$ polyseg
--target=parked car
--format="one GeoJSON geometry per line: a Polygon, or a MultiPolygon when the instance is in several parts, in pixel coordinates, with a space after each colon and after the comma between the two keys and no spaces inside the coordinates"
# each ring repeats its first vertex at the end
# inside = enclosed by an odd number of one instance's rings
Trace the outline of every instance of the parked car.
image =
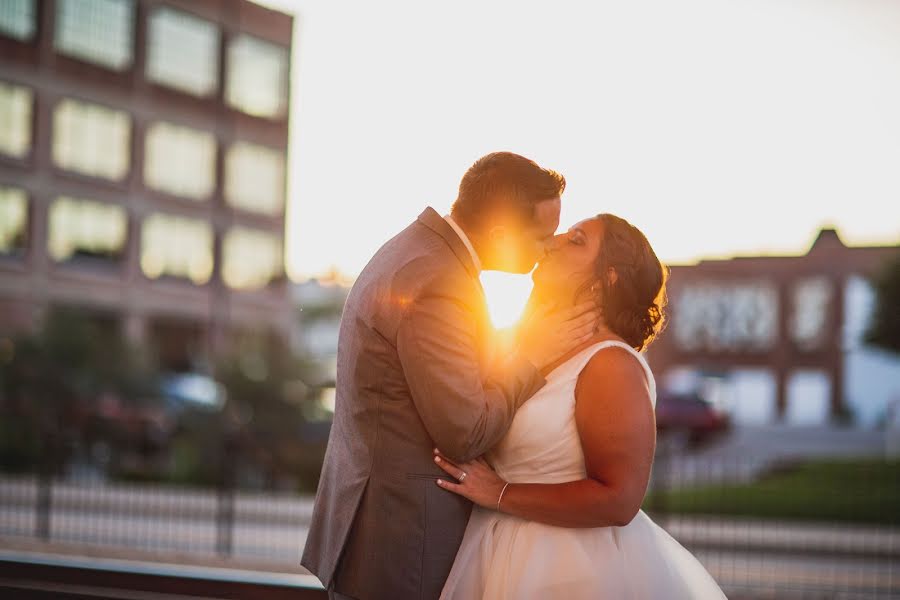
{"type": "Polygon", "coordinates": [[[662,392],[657,398],[656,412],[657,430],[660,438],[677,448],[702,445],[730,430],[731,424],[729,416],[697,393],[679,394],[662,392]]]}

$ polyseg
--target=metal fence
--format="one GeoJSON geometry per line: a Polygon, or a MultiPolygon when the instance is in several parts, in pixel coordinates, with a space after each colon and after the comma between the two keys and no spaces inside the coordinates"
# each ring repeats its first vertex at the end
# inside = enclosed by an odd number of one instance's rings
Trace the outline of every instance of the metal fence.
{"type": "Polygon", "coordinates": [[[696,458],[689,455],[657,456],[651,486],[644,507],[654,520],[698,557],[731,597],[762,598],[900,598],[900,463],[879,458],[819,459],[781,457],[776,460],[761,460],[748,455],[726,458],[696,458]]]}
{"type": "MultiPolygon", "coordinates": [[[[731,598],[900,598],[900,464],[878,459],[848,461],[762,461],[746,456],[735,459],[700,459],[687,455],[658,456],[644,510],[702,561],[731,598]]],[[[215,560],[236,566],[299,573],[299,558],[312,514],[312,497],[286,493],[240,491],[231,486],[226,476],[216,489],[198,489],[152,484],[107,483],[75,478],[62,479],[43,474],[28,476],[0,476],[0,535],[6,547],[30,543],[98,556],[120,556],[171,562],[215,560]]]]}

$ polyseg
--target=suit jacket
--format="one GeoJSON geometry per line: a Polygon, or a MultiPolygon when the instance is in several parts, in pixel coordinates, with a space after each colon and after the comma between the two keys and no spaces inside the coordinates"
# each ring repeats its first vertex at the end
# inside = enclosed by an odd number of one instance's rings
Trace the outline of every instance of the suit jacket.
{"type": "Polygon", "coordinates": [[[490,360],[492,331],[478,273],[462,240],[436,211],[428,207],[417,220],[383,246],[363,270],[350,293],[344,309],[339,336],[335,413],[307,540],[301,562],[328,587],[361,600],[376,599],[438,598],[463,536],[471,508],[470,501],[439,488],[434,479],[446,476],[433,462],[433,447],[438,447],[453,459],[465,461],[478,457],[497,443],[507,430],[518,407],[545,383],[533,364],[515,354],[490,360]]]}

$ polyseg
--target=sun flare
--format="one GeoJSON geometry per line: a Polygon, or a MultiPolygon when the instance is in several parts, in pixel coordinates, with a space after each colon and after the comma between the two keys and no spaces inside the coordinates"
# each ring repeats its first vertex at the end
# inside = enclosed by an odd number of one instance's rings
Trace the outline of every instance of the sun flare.
{"type": "Polygon", "coordinates": [[[531,275],[517,275],[494,271],[486,271],[481,274],[481,281],[485,291],[490,317],[495,328],[502,329],[513,326],[521,317],[533,286],[531,275]]]}

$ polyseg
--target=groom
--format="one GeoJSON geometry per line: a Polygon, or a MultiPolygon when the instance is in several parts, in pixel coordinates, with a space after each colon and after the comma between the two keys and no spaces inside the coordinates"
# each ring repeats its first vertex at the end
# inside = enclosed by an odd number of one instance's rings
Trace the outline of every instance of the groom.
{"type": "Polygon", "coordinates": [[[378,251],[360,275],[347,299],[340,328],[335,414],[302,563],[328,587],[330,598],[381,599],[437,599],[463,536],[471,508],[467,500],[439,489],[434,480],[443,475],[431,459],[436,446],[453,460],[466,461],[482,455],[504,436],[517,409],[545,383],[540,371],[592,331],[594,315],[579,315],[574,308],[553,315],[530,327],[516,351],[507,356],[492,356],[492,332],[479,276],[482,269],[527,273],[543,255],[558,226],[564,177],[519,155],[501,151],[479,159],[464,175],[450,216],[442,217],[430,207],[378,251]]]}

